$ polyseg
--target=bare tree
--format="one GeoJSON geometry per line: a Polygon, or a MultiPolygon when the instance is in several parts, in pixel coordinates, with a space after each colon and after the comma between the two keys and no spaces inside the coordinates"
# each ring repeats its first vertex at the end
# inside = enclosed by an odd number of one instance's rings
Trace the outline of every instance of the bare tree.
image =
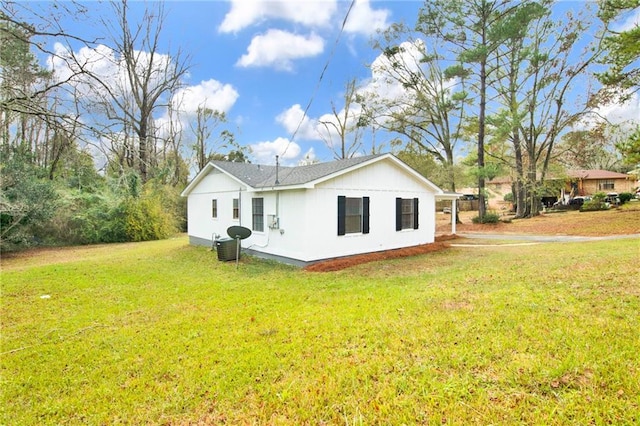
{"type": "Polygon", "coordinates": [[[46,46],[59,45],[68,45],[72,41],[89,47],[96,41],[75,36],[61,26],[62,17],[71,16],[75,19],[82,19],[85,15],[85,8],[76,2],[65,2],[58,4],[7,1],[0,4],[0,68],[2,72],[0,95],[0,142],[4,149],[15,143],[23,144],[22,148],[32,151],[34,160],[45,166],[49,155],[46,149],[53,134],[60,129],[81,126],[78,116],[72,112],[68,114],[66,106],[62,107],[58,92],[64,88],[67,83],[85,71],[79,66],[64,78],[60,79],[49,70],[41,66],[36,59],[36,52],[51,58],[59,58],[59,52],[46,46]]]}
{"type": "Polygon", "coordinates": [[[226,122],[226,117],[225,113],[203,107],[198,107],[195,118],[190,124],[192,132],[195,138],[193,149],[195,156],[195,161],[198,172],[203,169],[213,155],[219,153],[220,149],[226,148],[226,142],[233,141],[233,135],[225,129],[219,135],[217,139],[219,146],[215,149],[211,140],[212,133],[217,127],[226,122]]]}
{"type": "Polygon", "coordinates": [[[622,162],[616,151],[615,142],[615,137],[611,133],[615,128],[604,123],[599,123],[594,127],[587,130],[577,130],[564,134],[561,139],[561,143],[557,145],[556,159],[561,165],[568,169],[595,169],[616,170],[620,168],[622,162]]]}
{"type": "MultiPolygon", "coordinates": [[[[162,3],[155,3],[153,8],[146,8],[140,22],[131,22],[129,15],[129,2],[112,2],[115,20],[103,20],[104,26],[109,30],[113,49],[100,45],[94,54],[102,55],[101,60],[112,62],[113,68],[123,76],[106,75],[99,69],[91,68],[91,61],[96,59],[82,57],[71,51],[69,55],[70,68],[75,69],[81,68],[89,75],[92,91],[86,106],[88,110],[98,114],[105,120],[105,127],[95,129],[98,134],[114,134],[110,139],[114,143],[109,151],[118,153],[116,160],[121,168],[130,167],[138,171],[143,182],[148,180],[150,171],[157,160],[152,156],[157,150],[158,135],[154,133],[154,114],[162,108],[168,107],[169,101],[168,97],[182,84],[182,80],[189,68],[187,60],[180,50],[172,55],[161,53],[161,35],[166,15],[162,3]]],[[[81,85],[87,80],[76,80],[76,84],[81,85]]]]}
{"type": "Polygon", "coordinates": [[[359,111],[353,110],[357,103],[357,88],[355,78],[346,83],[344,95],[344,107],[339,111],[334,102],[331,102],[331,114],[327,117],[318,121],[318,124],[322,126],[324,130],[319,130],[319,134],[327,146],[332,152],[335,159],[345,159],[353,157],[362,147],[362,128],[359,124],[359,111]]]}

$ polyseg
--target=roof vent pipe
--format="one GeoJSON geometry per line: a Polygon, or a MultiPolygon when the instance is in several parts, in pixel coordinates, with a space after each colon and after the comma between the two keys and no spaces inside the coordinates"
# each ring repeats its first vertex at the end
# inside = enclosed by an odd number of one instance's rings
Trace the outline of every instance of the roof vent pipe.
{"type": "Polygon", "coordinates": [[[279,183],[278,173],[279,171],[279,157],[280,156],[276,155],[276,175],[275,184],[278,185],[279,183]]]}

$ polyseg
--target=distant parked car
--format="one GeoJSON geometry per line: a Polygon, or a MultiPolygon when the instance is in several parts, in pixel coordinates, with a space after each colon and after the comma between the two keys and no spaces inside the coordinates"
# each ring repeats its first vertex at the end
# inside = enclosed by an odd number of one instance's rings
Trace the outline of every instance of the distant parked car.
{"type": "Polygon", "coordinates": [[[569,205],[572,206],[582,206],[585,202],[590,200],[592,198],[588,197],[578,196],[573,198],[569,201],[569,205]]]}
{"type": "Polygon", "coordinates": [[[608,193],[604,200],[605,202],[611,204],[609,205],[613,205],[617,206],[620,205],[620,199],[618,194],[616,193],[608,193]]]}
{"type": "Polygon", "coordinates": [[[461,198],[461,200],[477,200],[479,199],[478,195],[474,194],[463,194],[461,198]]]}

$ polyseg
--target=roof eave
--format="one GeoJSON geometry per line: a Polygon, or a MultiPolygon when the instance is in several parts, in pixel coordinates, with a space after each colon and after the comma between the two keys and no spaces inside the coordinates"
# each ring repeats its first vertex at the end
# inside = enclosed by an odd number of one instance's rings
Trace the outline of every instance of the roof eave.
{"type": "Polygon", "coordinates": [[[205,165],[205,166],[188,185],[182,192],[180,195],[182,197],[187,197],[195,187],[199,184],[201,180],[205,177],[214,169],[218,170],[225,175],[239,183],[241,185],[246,187],[249,192],[253,187],[247,183],[243,181],[234,175],[230,173],[210,162],[205,165]]]}
{"type": "Polygon", "coordinates": [[[313,189],[315,186],[309,183],[304,184],[286,185],[258,186],[254,187],[248,186],[247,188],[247,192],[268,192],[281,191],[303,189],[313,189]]]}

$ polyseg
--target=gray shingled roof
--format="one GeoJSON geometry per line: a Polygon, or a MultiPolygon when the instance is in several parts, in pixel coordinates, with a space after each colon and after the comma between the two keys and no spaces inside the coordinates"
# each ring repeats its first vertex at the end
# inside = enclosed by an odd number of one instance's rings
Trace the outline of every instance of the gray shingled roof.
{"type": "MultiPolygon", "coordinates": [[[[278,182],[277,186],[288,186],[305,184],[338,172],[380,156],[385,154],[376,154],[354,158],[294,167],[279,166],[277,174],[278,182]]],[[[226,172],[248,185],[254,188],[271,187],[276,186],[276,166],[271,166],[221,161],[210,161],[214,166],[226,172]]]]}

